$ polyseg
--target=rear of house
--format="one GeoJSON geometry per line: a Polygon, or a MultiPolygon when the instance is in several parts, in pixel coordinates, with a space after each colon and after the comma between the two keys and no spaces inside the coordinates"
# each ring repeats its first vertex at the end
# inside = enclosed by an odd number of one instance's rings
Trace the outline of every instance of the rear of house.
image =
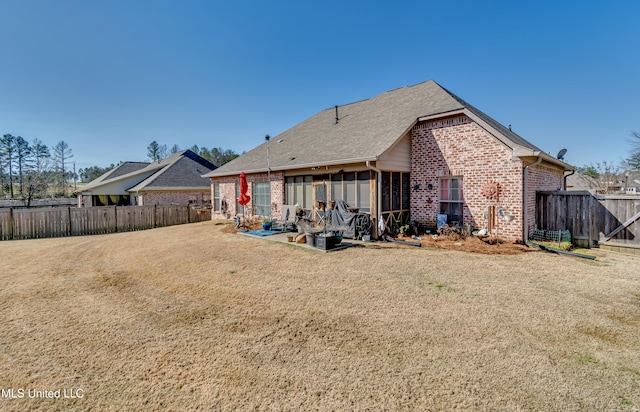
{"type": "Polygon", "coordinates": [[[370,99],[324,110],[227,164],[205,175],[211,179],[214,219],[229,218],[238,214],[279,218],[283,205],[299,205],[311,219],[322,220],[323,214],[317,203],[343,200],[356,212],[370,214],[375,229],[380,218],[388,225],[416,221],[426,228],[435,228],[439,222],[471,229],[485,229],[507,240],[520,241],[526,238],[526,230],[534,225],[535,194],[537,190],[557,190],[563,187],[565,171],[572,171],[572,167],[551,156],[432,81],[392,90],[370,99]],[[243,171],[247,176],[251,201],[244,210],[237,202],[239,195],[239,175],[243,171]]]}

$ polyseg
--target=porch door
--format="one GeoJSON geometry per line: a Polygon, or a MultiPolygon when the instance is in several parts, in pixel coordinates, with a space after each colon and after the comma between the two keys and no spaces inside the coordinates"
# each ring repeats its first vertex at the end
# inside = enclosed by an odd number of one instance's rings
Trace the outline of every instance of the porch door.
{"type": "Polygon", "coordinates": [[[313,182],[313,191],[314,195],[313,204],[313,211],[314,218],[317,222],[322,223],[327,209],[329,208],[327,196],[327,186],[325,182],[319,180],[313,182]],[[325,210],[324,212],[318,208],[318,202],[324,202],[325,206],[325,210]]]}

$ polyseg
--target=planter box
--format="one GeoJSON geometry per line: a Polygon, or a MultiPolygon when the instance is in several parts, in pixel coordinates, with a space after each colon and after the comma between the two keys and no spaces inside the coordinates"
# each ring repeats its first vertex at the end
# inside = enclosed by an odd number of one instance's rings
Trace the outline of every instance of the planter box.
{"type": "Polygon", "coordinates": [[[316,243],[316,247],[319,249],[326,250],[330,250],[336,247],[336,241],[335,236],[331,235],[332,236],[322,236],[321,234],[317,234],[315,239],[316,243]]]}

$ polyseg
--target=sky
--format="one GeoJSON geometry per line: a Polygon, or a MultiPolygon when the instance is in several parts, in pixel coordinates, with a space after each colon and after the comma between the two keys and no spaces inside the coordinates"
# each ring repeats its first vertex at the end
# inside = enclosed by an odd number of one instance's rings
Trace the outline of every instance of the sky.
{"type": "Polygon", "coordinates": [[[640,2],[632,1],[416,1],[216,1],[171,1],[153,0],[70,1],[0,0],[0,134],[9,133],[31,141],[37,137],[50,147],[62,140],[69,144],[78,168],[147,159],[147,147],[153,139],[170,147],[220,147],[242,153],[262,143],[266,134],[275,136],[324,109],[372,97],[392,89],[433,80],[552,155],[566,147],[565,161],[576,166],[602,162],[620,162],[631,152],[631,131],[640,131],[640,2]]]}

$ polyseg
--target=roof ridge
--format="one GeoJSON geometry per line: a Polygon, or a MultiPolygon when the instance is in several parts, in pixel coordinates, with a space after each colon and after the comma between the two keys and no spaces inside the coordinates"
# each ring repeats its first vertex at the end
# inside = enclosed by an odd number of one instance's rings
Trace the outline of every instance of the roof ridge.
{"type": "Polygon", "coordinates": [[[180,159],[184,157],[184,153],[190,149],[188,149],[174,153],[170,156],[158,161],[157,165],[163,165],[148,177],[131,188],[143,185],[142,187],[146,186],[150,184],[154,181],[180,159]],[[171,162],[167,160],[172,159],[171,162]]]}
{"type": "Polygon", "coordinates": [[[503,124],[496,120],[491,116],[466,101],[442,86],[440,86],[444,91],[461,104],[464,108],[468,110],[496,129],[513,143],[517,145],[536,150],[543,151],[540,148],[515,132],[509,127],[504,126],[503,124]]]}

